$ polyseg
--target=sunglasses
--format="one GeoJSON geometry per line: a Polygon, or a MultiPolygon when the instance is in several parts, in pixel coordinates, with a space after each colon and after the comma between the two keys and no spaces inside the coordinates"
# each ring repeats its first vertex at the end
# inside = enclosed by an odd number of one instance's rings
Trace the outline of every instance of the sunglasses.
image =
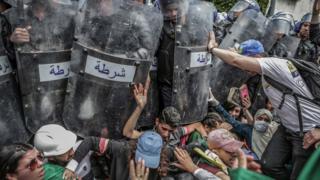
{"type": "Polygon", "coordinates": [[[29,171],[33,171],[39,167],[39,160],[41,163],[44,159],[44,156],[43,155],[39,153],[38,156],[30,161],[27,167],[31,170],[29,171]]]}

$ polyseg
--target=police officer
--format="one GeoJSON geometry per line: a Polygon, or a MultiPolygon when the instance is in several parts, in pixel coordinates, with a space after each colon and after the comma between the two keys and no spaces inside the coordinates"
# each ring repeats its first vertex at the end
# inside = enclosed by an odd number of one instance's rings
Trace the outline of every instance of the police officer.
{"type": "Polygon", "coordinates": [[[131,58],[146,59],[148,58],[148,54],[154,46],[153,45],[152,33],[147,20],[145,16],[141,14],[137,13],[137,8],[141,8],[138,0],[137,2],[133,1],[125,0],[119,5],[117,1],[111,0],[96,2],[92,1],[92,5],[90,6],[90,10],[95,11],[97,9],[101,9],[92,20],[92,23],[88,23],[82,30],[83,34],[86,31],[91,32],[89,36],[90,40],[89,44],[93,46],[98,45],[101,49],[106,51],[112,54],[126,54],[126,56],[131,58]],[[101,39],[105,39],[102,42],[101,39]]]}
{"type": "Polygon", "coordinates": [[[9,37],[11,33],[11,27],[7,19],[3,14],[6,11],[11,7],[10,1],[0,1],[0,12],[1,10],[0,19],[0,31],[1,35],[0,44],[0,89],[1,93],[0,106],[0,136],[2,137],[0,140],[0,146],[6,144],[11,143],[17,141],[26,141],[29,135],[26,130],[24,124],[22,114],[20,96],[16,79],[14,72],[16,64],[15,61],[15,57],[13,45],[9,40],[9,37]],[[19,131],[19,134],[15,133],[19,131]]]}
{"type": "Polygon", "coordinates": [[[160,38],[159,47],[156,53],[158,70],[157,76],[158,78],[159,93],[160,97],[160,110],[166,107],[171,106],[172,92],[173,71],[174,61],[175,34],[175,29],[177,22],[184,18],[188,4],[188,0],[160,0],[159,2],[161,10],[163,14],[164,18],[164,22],[160,38]]]}
{"type": "Polygon", "coordinates": [[[249,10],[253,10],[259,12],[260,12],[260,7],[258,3],[254,0],[238,0],[238,2],[228,11],[226,20],[222,21],[219,23],[215,25],[214,31],[216,35],[217,42],[221,43],[223,39],[226,35],[228,31],[239,16],[245,11],[249,10]]]}
{"type": "Polygon", "coordinates": [[[307,13],[302,17],[300,21],[295,24],[295,29],[296,34],[295,36],[301,39],[298,49],[295,55],[295,59],[296,58],[312,62],[316,62],[318,57],[317,47],[315,43],[310,40],[310,27],[312,18],[312,14],[311,13],[307,13]]]}
{"type": "MultiPolygon", "coordinates": [[[[271,56],[284,57],[288,57],[288,50],[286,45],[280,42],[280,40],[286,36],[288,36],[290,32],[293,28],[293,15],[287,12],[279,12],[270,17],[270,22],[267,27],[275,37],[276,38],[276,42],[268,53],[271,56]]],[[[266,38],[270,38],[270,33],[269,35],[268,34],[266,38]]]]}

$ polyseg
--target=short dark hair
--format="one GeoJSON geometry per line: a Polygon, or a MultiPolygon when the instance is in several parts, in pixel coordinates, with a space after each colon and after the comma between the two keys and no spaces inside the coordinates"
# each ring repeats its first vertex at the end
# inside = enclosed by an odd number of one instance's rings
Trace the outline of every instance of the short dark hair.
{"type": "Polygon", "coordinates": [[[223,121],[220,115],[214,112],[209,112],[211,113],[208,113],[206,117],[201,121],[202,124],[208,126],[210,128],[218,128],[218,125],[222,123],[223,121]]]}
{"type": "Polygon", "coordinates": [[[165,123],[172,127],[174,127],[178,126],[181,121],[181,117],[179,112],[176,108],[169,106],[171,107],[167,107],[163,109],[160,115],[159,120],[160,123],[165,123]]]}
{"type": "Polygon", "coordinates": [[[7,173],[13,173],[15,172],[17,167],[18,167],[18,163],[19,161],[27,152],[28,151],[33,149],[33,146],[29,144],[23,143],[16,143],[16,144],[5,146],[1,148],[0,153],[0,177],[4,179],[7,173]]]}
{"type": "Polygon", "coordinates": [[[240,111],[239,118],[243,116],[243,108],[240,106],[234,104],[227,101],[225,102],[224,102],[222,106],[224,107],[226,111],[228,111],[232,110],[237,107],[240,107],[240,111]]]}

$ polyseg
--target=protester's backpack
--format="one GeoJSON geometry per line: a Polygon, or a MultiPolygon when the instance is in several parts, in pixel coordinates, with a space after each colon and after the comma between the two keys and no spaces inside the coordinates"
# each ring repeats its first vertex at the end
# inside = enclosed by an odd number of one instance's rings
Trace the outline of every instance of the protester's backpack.
{"type": "Polygon", "coordinates": [[[295,99],[298,113],[300,130],[300,135],[303,136],[303,128],[302,117],[299,99],[304,99],[313,103],[319,106],[320,109],[320,69],[316,63],[300,60],[289,58],[288,60],[292,62],[293,64],[298,70],[301,76],[304,80],[310,91],[314,97],[314,99],[310,99],[302,95],[294,93],[292,89],[289,87],[276,81],[269,77],[265,76],[265,79],[269,84],[283,93],[282,98],[282,100],[278,108],[281,109],[285,101],[286,95],[292,95],[295,99]]]}

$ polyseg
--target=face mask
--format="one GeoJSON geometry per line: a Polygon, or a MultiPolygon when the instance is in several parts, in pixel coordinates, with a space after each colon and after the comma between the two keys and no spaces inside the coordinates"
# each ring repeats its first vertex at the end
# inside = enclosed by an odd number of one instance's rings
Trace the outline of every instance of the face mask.
{"type": "Polygon", "coordinates": [[[254,124],[254,129],[259,132],[261,133],[265,133],[267,130],[269,125],[270,124],[264,121],[256,121],[254,124]]]}

